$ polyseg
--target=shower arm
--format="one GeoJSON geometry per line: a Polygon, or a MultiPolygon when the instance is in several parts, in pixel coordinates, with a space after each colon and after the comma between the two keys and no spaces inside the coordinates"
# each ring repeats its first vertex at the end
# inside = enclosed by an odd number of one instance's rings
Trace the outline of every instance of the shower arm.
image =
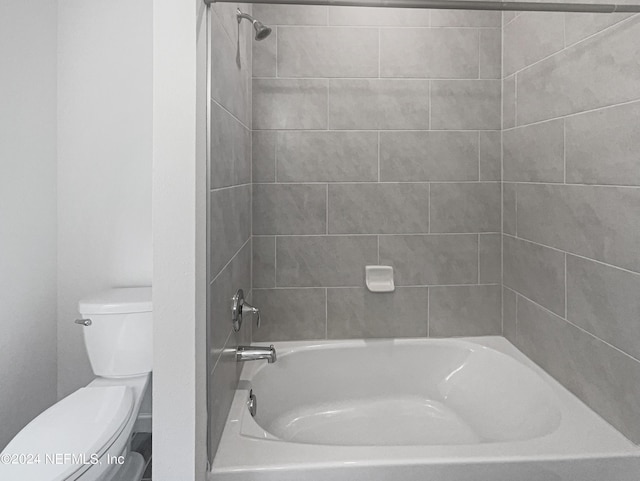
{"type": "MultiPolygon", "coordinates": [[[[259,4],[302,5],[331,6],[351,6],[374,7],[432,9],[477,10],[508,11],[532,11],[565,12],[608,13],[616,13],[625,12],[636,13],[640,12],[640,5],[594,4],[573,3],[527,2],[508,2],[464,0],[254,0],[248,3],[259,4]]],[[[207,6],[217,3],[237,3],[233,0],[203,0],[207,6]]]]}

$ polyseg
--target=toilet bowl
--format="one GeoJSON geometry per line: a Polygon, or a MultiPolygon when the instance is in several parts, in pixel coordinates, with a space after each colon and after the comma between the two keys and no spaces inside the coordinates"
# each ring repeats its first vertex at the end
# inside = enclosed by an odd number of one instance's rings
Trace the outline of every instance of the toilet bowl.
{"type": "Polygon", "coordinates": [[[79,303],[79,310],[84,318],[77,321],[84,334],[85,343],[93,371],[98,377],[85,387],[74,392],[43,412],[18,433],[0,454],[0,480],[8,481],[140,481],[144,467],[142,455],[130,451],[130,440],[139,411],[150,381],[152,368],[152,323],[151,288],[121,288],[108,291],[79,303]]]}

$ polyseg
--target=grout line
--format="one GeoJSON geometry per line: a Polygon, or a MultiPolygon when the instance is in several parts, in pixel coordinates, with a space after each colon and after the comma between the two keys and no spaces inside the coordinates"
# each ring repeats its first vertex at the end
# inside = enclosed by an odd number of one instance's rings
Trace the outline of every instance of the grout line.
{"type": "Polygon", "coordinates": [[[520,291],[515,291],[517,295],[525,299],[553,316],[558,319],[567,323],[585,334],[598,341],[617,351],[627,357],[639,363],[640,363],[640,359],[636,358],[628,353],[600,338],[594,334],[586,330],[580,326],[562,317],[540,304],[519,292],[520,291]]]}
{"type": "Polygon", "coordinates": [[[568,320],[568,302],[567,281],[568,274],[567,267],[567,254],[565,251],[564,256],[564,309],[564,318],[568,320]]]}
{"type": "Polygon", "coordinates": [[[505,233],[502,235],[518,240],[532,244],[552,250],[561,253],[599,264],[603,266],[619,270],[633,275],[640,276],[640,272],[638,272],[625,268],[611,264],[595,259],[578,254],[569,251],[565,251],[561,249],[534,241],[515,235],[505,233]]]}
{"type": "Polygon", "coordinates": [[[478,270],[477,277],[477,284],[480,284],[480,234],[477,234],[477,272],[478,270]]]}

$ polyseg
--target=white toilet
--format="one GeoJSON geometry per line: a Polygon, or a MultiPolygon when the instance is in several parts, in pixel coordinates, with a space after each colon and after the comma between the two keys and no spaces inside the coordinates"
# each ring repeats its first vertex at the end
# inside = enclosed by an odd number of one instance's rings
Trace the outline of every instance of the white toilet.
{"type": "Polygon", "coordinates": [[[63,399],[42,413],[18,433],[1,453],[0,481],[140,481],[144,467],[142,456],[129,450],[130,438],[151,376],[152,366],[152,308],[150,287],[113,289],[79,302],[79,310],[83,318],[76,321],[84,332],[84,340],[92,368],[97,377],[94,381],[63,399]]]}

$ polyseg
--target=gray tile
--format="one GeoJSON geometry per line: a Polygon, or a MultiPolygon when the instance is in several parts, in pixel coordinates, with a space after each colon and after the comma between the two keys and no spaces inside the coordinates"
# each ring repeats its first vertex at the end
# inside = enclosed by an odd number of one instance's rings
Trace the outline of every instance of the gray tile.
{"type": "Polygon", "coordinates": [[[368,183],[366,184],[341,184],[329,185],[329,204],[328,227],[329,233],[334,234],[348,233],[357,234],[429,233],[429,184],[423,183],[383,183],[368,183]]]}
{"type": "Polygon", "coordinates": [[[566,119],[566,156],[567,182],[577,183],[615,184],[624,185],[640,185],[640,117],[640,102],[605,109],[574,116],[566,119]]]}
{"type": "Polygon", "coordinates": [[[503,316],[503,330],[502,335],[515,345],[517,341],[517,294],[513,291],[505,287],[502,288],[503,304],[502,306],[503,310],[502,314],[503,316]]]}
{"type": "Polygon", "coordinates": [[[252,73],[253,77],[277,77],[277,44],[279,31],[277,28],[273,28],[271,35],[261,41],[254,41],[253,44],[252,67],[252,73]]]}
{"type": "Polygon", "coordinates": [[[516,126],[516,75],[504,79],[503,84],[503,105],[502,109],[503,115],[503,128],[506,129],[511,128],[516,126]]]}
{"type": "Polygon", "coordinates": [[[399,80],[381,79],[357,80],[330,80],[329,113],[329,128],[334,129],[354,130],[363,129],[367,130],[386,129],[392,130],[415,129],[429,129],[429,81],[406,79],[399,80]]]}
{"type": "Polygon", "coordinates": [[[500,12],[484,11],[445,10],[431,10],[432,20],[431,25],[435,27],[440,26],[450,27],[454,26],[463,27],[501,27],[501,17],[500,12]]]}
{"type": "Polygon", "coordinates": [[[277,48],[278,56],[278,76],[286,77],[377,77],[379,64],[378,49],[378,30],[366,28],[322,27],[291,27],[278,28],[278,44],[277,48]]]}
{"type": "Polygon", "coordinates": [[[427,288],[409,288],[397,288],[393,293],[372,293],[362,288],[334,289],[327,289],[327,330],[329,339],[360,338],[388,338],[411,337],[426,337],[427,333],[428,301],[427,288]]]}
{"type": "Polygon", "coordinates": [[[541,185],[521,184],[518,188],[517,210],[518,236],[525,238],[566,251],[636,271],[640,271],[640,235],[640,189],[620,187],[541,185]]]}
{"type": "Polygon", "coordinates": [[[329,8],[329,25],[336,25],[367,26],[382,26],[429,27],[430,14],[429,10],[394,8],[358,7],[340,7],[337,6],[329,8]]]}
{"type": "Polygon", "coordinates": [[[377,240],[375,236],[304,236],[302,237],[279,237],[276,242],[277,268],[276,266],[277,285],[285,287],[314,287],[318,286],[333,287],[355,287],[364,286],[364,274],[366,265],[377,264],[377,240]]]}
{"type": "Polygon", "coordinates": [[[520,13],[521,12],[511,11],[504,11],[502,12],[503,18],[503,26],[515,19],[520,13]]]}
{"type": "Polygon", "coordinates": [[[461,181],[478,180],[478,136],[476,132],[441,132],[380,132],[380,176],[382,181],[461,181]]]}
{"type": "Polygon", "coordinates": [[[324,339],[326,330],[326,306],[325,289],[255,289],[254,294],[254,305],[261,310],[261,327],[254,330],[254,341],[259,342],[324,339]]]}
{"type": "Polygon", "coordinates": [[[517,215],[516,210],[517,188],[516,184],[503,183],[503,232],[512,235],[517,235],[517,215]]]}
{"type": "Polygon", "coordinates": [[[635,443],[640,442],[640,418],[637,414],[640,410],[640,363],[634,360],[525,299],[518,298],[518,322],[517,345],[528,356],[542,367],[605,419],[635,443]]]}
{"type": "Polygon", "coordinates": [[[327,7],[323,6],[285,5],[255,4],[253,7],[253,15],[264,23],[272,26],[275,25],[326,25],[327,21],[327,7]]]}
{"type": "Polygon", "coordinates": [[[253,261],[252,267],[253,279],[253,288],[269,288],[275,287],[275,237],[270,237],[254,236],[252,239],[253,261]]]}
{"type": "Polygon", "coordinates": [[[480,32],[480,59],[479,66],[480,78],[487,79],[500,79],[502,76],[502,33],[501,29],[482,29],[480,32]]]}
{"type": "Polygon", "coordinates": [[[212,14],[212,44],[218,47],[211,49],[211,60],[214,71],[211,80],[211,97],[229,111],[247,127],[251,128],[251,56],[243,54],[247,48],[247,39],[241,34],[240,39],[240,52],[242,52],[240,66],[236,61],[236,55],[237,49],[236,42],[231,39],[222,26],[217,16],[212,14]]]}
{"type": "Polygon", "coordinates": [[[477,235],[398,235],[398,236],[380,236],[380,264],[393,266],[396,286],[461,284],[472,284],[477,282],[478,276],[478,248],[477,235]]]}
{"type": "Polygon", "coordinates": [[[640,358],[640,321],[640,274],[635,274],[582,258],[569,255],[567,259],[567,290],[568,320],[638,359],[640,358]]]}
{"type": "Polygon", "coordinates": [[[565,310],[565,278],[564,253],[505,235],[503,241],[503,284],[563,317],[565,310]]]}
{"type": "Polygon", "coordinates": [[[640,62],[637,62],[637,39],[640,35],[640,18],[635,18],[629,21],[622,22],[614,27],[569,48],[537,64],[518,75],[518,122],[524,124],[624,102],[640,98],[640,62]]]}
{"type": "Polygon", "coordinates": [[[276,160],[276,150],[277,132],[269,131],[253,131],[252,134],[252,178],[253,182],[275,182],[276,160]]]}
{"type": "Polygon", "coordinates": [[[430,212],[431,232],[440,233],[471,232],[500,232],[500,212],[501,192],[500,183],[435,183],[431,185],[430,212]]]}
{"type": "Polygon", "coordinates": [[[480,283],[501,283],[502,279],[501,238],[501,234],[498,233],[494,234],[479,234],[479,271],[480,269],[479,280],[480,283]]]}
{"type": "Polygon", "coordinates": [[[260,235],[314,234],[326,234],[326,186],[314,184],[253,184],[253,234],[260,235]]]}
{"type": "Polygon", "coordinates": [[[564,20],[563,15],[552,12],[525,12],[520,15],[504,28],[504,75],[509,75],[546,57],[564,48],[564,20]]]}
{"type": "Polygon", "coordinates": [[[484,131],[479,133],[480,137],[480,171],[479,178],[483,181],[501,181],[502,145],[502,135],[500,131],[484,131]]]}
{"type": "MultiPolygon", "coordinates": [[[[248,242],[230,261],[209,286],[208,307],[208,329],[211,360],[210,367],[221,354],[229,336],[232,330],[231,311],[231,300],[238,289],[243,289],[246,294],[251,290],[251,246],[248,242]]],[[[231,334],[230,341],[236,345],[242,341],[241,334],[231,334]]]]}
{"type": "Polygon", "coordinates": [[[564,182],[564,120],[560,119],[504,131],[503,136],[503,151],[504,181],[549,182],[564,182]]]}
{"type": "Polygon", "coordinates": [[[380,77],[444,78],[477,78],[479,66],[479,35],[476,30],[468,29],[389,28],[380,30],[380,77]]]}
{"type": "Polygon", "coordinates": [[[431,128],[441,130],[499,130],[501,126],[501,82],[497,80],[433,80],[431,88],[431,128]]]}
{"type": "Polygon", "coordinates": [[[209,209],[211,248],[210,272],[214,278],[230,259],[242,246],[249,238],[251,234],[251,185],[245,185],[237,187],[226,188],[211,192],[209,209]]]}
{"type": "Polygon", "coordinates": [[[327,125],[328,84],[326,80],[294,79],[253,79],[253,128],[259,130],[282,129],[325,129],[327,125]]]}
{"type": "Polygon", "coordinates": [[[251,182],[251,131],[215,102],[211,100],[211,151],[210,182],[211,188],[216,188],[247,183],[251,182]]]}
{"type": "Polygon", "coordinates": [[[605,15],[592,13],[565,13],[565,28],[566,44],[569,45],[584,39],[596,33],[629,17],[631,14],[624,13],[610,14],[605,15]]]}
{"type": "Polygon", "coordinates": [[[378,175],[378,136],[376,132],[346,132],[332,131],[304,132],[280,132],[278,138],[278,156],[277,165],[278,181],[284,182],[365,181],[377,181],[378,175]]]}
{"type": "Polygon", "coordinates": [[[501,335],[501,288],[498,284],[490,286],[461,286],[429,287],[429,337],[435,337],[466,336],[501,335]]]}

